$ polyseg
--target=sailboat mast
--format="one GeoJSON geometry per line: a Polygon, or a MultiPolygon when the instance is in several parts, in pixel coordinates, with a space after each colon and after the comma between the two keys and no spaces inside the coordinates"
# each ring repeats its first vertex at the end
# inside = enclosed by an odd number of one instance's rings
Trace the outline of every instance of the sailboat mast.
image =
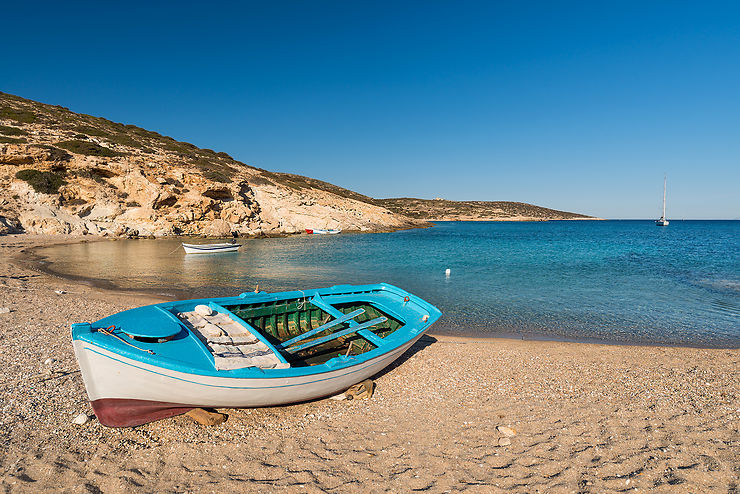
{"type": "Polygon", "coordinates": [[[663,211],[662,218],[665,219],[666,207],[666,176],[664,176],[664,185],[663,204],[663,211]]]}

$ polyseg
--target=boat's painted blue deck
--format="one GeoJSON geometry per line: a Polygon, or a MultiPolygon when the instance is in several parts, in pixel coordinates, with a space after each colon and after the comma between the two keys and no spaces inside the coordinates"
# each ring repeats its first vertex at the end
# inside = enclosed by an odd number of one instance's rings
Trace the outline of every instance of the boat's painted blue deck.
{"type": "MultiPolygon", "coordinates": [[[[385,284],[359,286],[343,285],[323,289],[275,293],[244,293],[236,297],[201,299],[162,303],[130,310],[112,315],[90,324],[74,324],[72,328],[72,339],[84,341],[135,360],[172,370],[194,374],[227,377],[264,377],[267,373],[274,377],[286,377],[315,374],[362,363],[397,348],[415,337],[436,321],[442,315],[437,308],[399,288],[385,284]],[[213,356],[205,345],[177,319],[175,312],[191,312],[197,304],[209,305],[217,311],[225,313],[250,330],[270,347],[274,348],[261,334],[228,310],[230,306],[304,298],[337,318],[344,315],[332,305],[346,302],[367,301],[382,311],[403,322],[403,326],[383,339],[368,330],[361,330],[357,333],[378,347],[360,355],[348,357],[339,356],[321,365],[283,369],[261,369],[254,367],[224,371],[215,370],[213,356]],[[166,338],[174,334],[170,340],[162,342],[145,342],[128,338],[125,333],[151,338],[166,338]],[[128,343],[95,330],[112,326],[116,327],[115,333],[128,343]]],[[[358,324],[353,321],[349,325],[358,324]]]]}

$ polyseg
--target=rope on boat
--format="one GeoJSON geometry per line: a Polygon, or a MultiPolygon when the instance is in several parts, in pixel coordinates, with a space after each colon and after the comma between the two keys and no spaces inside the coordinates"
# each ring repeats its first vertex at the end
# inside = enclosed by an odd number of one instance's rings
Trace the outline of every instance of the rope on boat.
{"type": "Polygon", "coordinates": [[[99,328],[96,330],[102,333],[113,337],[117,339],[123,343],[131,347],[141,351],[146,352],[152,355],[156,354],[152,350],[148,349],[143,349],[136,346],[125,340],[119,336],[114,334],[111,330],[115,330],[115,325],[112,325],[106,328],[99,328]]]}
{"type": "Polygon", "coordinates": [[[301,302],[297,307],[298,310],[303,309],[306,303],[306,296],[304,291],[302,290],[298,290],[302,293],[303,297],[303,298],[301,302]]]}

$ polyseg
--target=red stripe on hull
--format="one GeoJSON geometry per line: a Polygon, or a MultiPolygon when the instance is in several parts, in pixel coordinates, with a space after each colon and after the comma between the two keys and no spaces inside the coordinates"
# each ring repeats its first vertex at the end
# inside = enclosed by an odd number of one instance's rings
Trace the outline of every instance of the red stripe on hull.
{"type": "Polygon", "coordinates": [[[196,407],[180,404],[154,401],[130,399],[106,398],[97,400],[91,402],[92,408],[101,424],[111,427],[131,427],[162,419],[171,417],[185,413],[196,407]]]}

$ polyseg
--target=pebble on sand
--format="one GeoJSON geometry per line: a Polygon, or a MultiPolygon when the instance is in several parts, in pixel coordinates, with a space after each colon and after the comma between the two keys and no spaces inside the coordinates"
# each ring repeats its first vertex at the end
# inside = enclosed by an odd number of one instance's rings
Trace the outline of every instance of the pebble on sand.
{"type": "Polygon", "coordinates": [[[44,362],[45,365],[50,365],[56,362],[57,360],[54,358],[47,358],[44,362]]]}
{"type": "Polygon", "coordinates": [[[0,314],[2,314],[11,312],[10,308],[6,307],[0,307],[0,314]]]}
{"type": "Polygon", "coordinates": [[[375,388],[375,384],[372,380],[368,379],[350,387],[347,391],[330,397],[330,400],[347,400],[370,399],[372,396],[375,388]]]}
{"type": "Polygon", "coordinates": [[[200,408],[195,408],[186,413],[186,415],[196,422],[202,425],[213,426],[222,424],[228,419],[228,415],[220,412],[207,410],[200,408]]]}
{"type": "Polygon", "coordinates": [[[90,419],[88,415],[83,413],[76,415],[72,421],[72,423],[76,424],[77,425],[83,425],[87,423],[90,419]]]}
{"type": "Polygon", "coordinates": [[[505,426],[498,426],[497,429],[500,433],[507,437],[512,437],[516,435],[516,430],[513,429],[505,426]]]}
{"type": "Polygon", "coordinates": [[[506,446],[511,445],[511,439],[507,437],[503,437],[498,439],[498,446],[506,446]]]}

